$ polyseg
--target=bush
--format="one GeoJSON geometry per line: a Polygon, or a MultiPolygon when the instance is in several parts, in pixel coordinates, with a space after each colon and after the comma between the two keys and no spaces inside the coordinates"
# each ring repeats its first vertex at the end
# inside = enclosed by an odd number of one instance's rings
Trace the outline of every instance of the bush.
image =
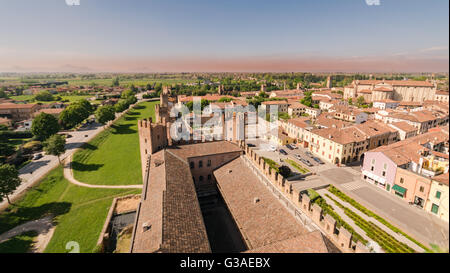
{"type": "Polygon", "coordinates": [[[34,140],[36,141],[31,141],[26,143],[22,146],[23,152],[24,154],[28,154],[42,150],[43,145],[42,144],[40,141],[34,140]]]}

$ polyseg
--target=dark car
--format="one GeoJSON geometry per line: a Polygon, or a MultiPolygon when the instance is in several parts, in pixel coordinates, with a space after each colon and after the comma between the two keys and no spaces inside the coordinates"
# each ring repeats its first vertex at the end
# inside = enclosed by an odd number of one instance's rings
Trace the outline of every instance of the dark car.
{"type": "Polygon", "coordinates": [[[320,164],[324,164],[324,162],[318,158],[317,157],[313,157],[313,158],[316,162],[320,164]]]}
{"type": "Polygon", "coordinates": [[[43,155],[39,153],[39,154],[34,155],[33,160],[37,160],[43,157],[43,155]]]}
{"type": "Polygon", "coordinates": [[[286,147],[291,150],[295,150],[294,149],[290,144],[287,144],[286,147]]]}
{"type": "Polygon", "coordinates": [[[250,147],[256,147],[256,145],[254,144],[248,143],[247,146],[250,147]]]}
{"type": "Polygon", "coordinates": [[[288,154],[285,150],[281,149],[280,148],[279,152],[284,155],[288,155],[288,154]]]}

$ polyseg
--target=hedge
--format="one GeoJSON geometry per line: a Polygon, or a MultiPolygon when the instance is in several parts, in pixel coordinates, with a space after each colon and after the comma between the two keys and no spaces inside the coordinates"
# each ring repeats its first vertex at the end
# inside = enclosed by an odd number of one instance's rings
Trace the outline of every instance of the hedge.
{"type": "Polygon", "coordinates": [[[329,191],[344,201],[347,202],[360,211],[368,216],[373,218],[377,220],[393,231],[402,235],[419,246],[427,252],[432,252],[431,250],[398,228],[394,226],[384,219],[366,208],[357,202],[353,199],[349,197],[338,189],[331,185],[328,189],[329,191]]]}

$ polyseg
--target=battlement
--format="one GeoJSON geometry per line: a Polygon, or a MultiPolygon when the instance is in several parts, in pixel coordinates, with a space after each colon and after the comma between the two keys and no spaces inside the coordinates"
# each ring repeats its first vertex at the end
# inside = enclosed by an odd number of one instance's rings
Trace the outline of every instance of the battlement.
{"type": "MultiPolygon", "coordinates": [[[[263,157],[260,156],[250,147],[244,141],[240,140],[237,144],[243,149],[248,160],[262,172],[271,183],[273,188],[275,187],[282,192],[284,197],[290,200],[296,207],[294,210],[300,209],[316,226],[320,227],[323,234],[327,236],[342,252],[349,253],[368,253],[369,249],[365,245],[360,242],[356,243],[352,241],[353,237],[349,231],[343,227],[337,228],[335,219],[329,215],[324,215],[322,208],[318,204],[312,203],[308,195],[302,194],[292,187],[292,185],[284,178],[275,171],[265,162],[263,157]]],[[[299,211],[294,214],[300,215],[299,211]]]]}

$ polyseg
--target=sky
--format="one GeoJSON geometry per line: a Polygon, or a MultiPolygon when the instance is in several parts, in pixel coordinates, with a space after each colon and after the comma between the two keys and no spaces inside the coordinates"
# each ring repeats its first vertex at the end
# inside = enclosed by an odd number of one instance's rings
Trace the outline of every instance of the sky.
{"type": "Polygon", "coordinates": [[[379,0],[379,5],[368,5],[369,0],[132,0],[0,0],[0,72],[230,72],[444,72],[448,72],[449,62],[449,0],[379,0]],[[70,6],[65,2],[77,2],[81,4],[70,6]]]}

